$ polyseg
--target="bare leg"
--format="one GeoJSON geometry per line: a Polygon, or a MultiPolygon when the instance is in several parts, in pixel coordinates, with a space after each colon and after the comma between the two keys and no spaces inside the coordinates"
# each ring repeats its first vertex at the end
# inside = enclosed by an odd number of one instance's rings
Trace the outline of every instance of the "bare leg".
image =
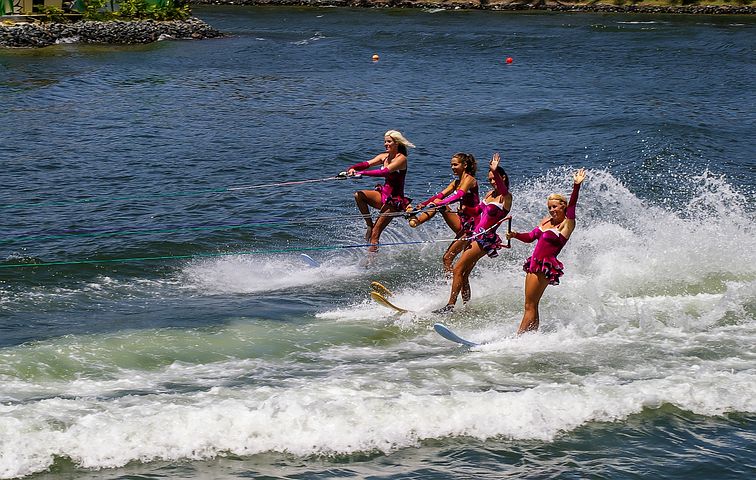
{"type": "Polygon", "coordinates": [[[470,297],[469,282],[469,275],[479,259],[483,257],[485,253],[475,241],[471,247],[462,254],[459,260],[453,269],[453,280],[448,305],[454,305],[461,290],[462,291],[463,301],[468,301],[470,297]],[[465,286],[467,289],[467,295],[464,294],[465,286]]]}
{"type": "Polygon", "coordinates": [[[549,285],[547,277],[542,273],[527,273],[525,281],[525,302],[523,318],[518,329],[518,335],[530,331],[536,331],[539,327],[539,313],[538,309],[540,300],[547,286],[549,285]]]}
{"type": "Polygon", "coordinates": [[[454,260],[459,253],[465,250],[470,241],[464,239],[454,240],[447,249],[443,257],[443,266],[448,278],[451,275],[453,271],[452,265],[454,260]]]}
{"type": "Polygon", "coordinates": [[[367,227],[365,235],[365,240],[370,241],[374,224],[370,214],[369,207],[380,209],[381,207],[381,197],[379,192],[372,190],[362,190],[354,193],[354,197],[358,208],[364,219],[367,227]]]}
{"type": "Polygon", "coordinates": [[[413,228],[415,228],[420,225],[426,222],[435,216],[438,210],[432,209],[433,210],[426,211],[419,214],[411,217],[409,221],[409,225],[413,228]]]}
{"type": "Polygon", "coordinates": [[[452,230],[455,234],[459,233],[462,227],[462,226],[458,213],[451,211],[448,207],[442,210],[442,215],[446,223],[452,230]]]}
{"type": "MultiPolygon", "coordinates": [[[[443,257],[443,267],[446,274],[447,278],[451,278],[452,274],[452,264],[457,255],[465,249],[468,241],[459,239],[450,244],[443,257]]],[[[446,223],[457,236],[459,234],[462,228],[462,224],[458,214],[447,208],[441,212],[446,223]]]]}
{"type": "Polygon", "coordinates": [[[381,233],[388,225],[394,217],[390,215],[382,215],[386,213],[394,213],[398,211],[384,206],[381,210],[372,230],[369,241],[371,245],[368,249],[369,252],[375,252],[379,249],[377,245],[379,242],[381,233]]]}

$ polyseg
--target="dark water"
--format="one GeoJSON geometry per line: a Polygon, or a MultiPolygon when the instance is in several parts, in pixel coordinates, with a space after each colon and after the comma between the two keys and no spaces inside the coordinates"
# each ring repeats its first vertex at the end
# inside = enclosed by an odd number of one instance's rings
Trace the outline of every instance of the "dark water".
{"type": "Polygon", "coordinates": [[[230,36],[223,39],[123,47],[65,44],[39,50],[0,50],[2,190],[0,194],[0,477],[131,478],[752,478],[756,472],[756,354],[756,274],[751,207],[756,177],[754,99],[756,24],[751,17],[675,16],[209,7],[195,13],[230,36]],[[351,191],[372,186],[368,180],[328,180],[336,173],[379,152],[387,129],[400,129],[413,143],[406,192],[420,201],[449,181],[448,158],[456,151],[472,152],[484,167],[492,151],[501,151],[512,181],[514,229],[533,228],[551,191],[568,192],[574,167],[589,169],[578,212],[578,228],[561,255],[567,270],[561,286],[548,288],[541,306],[542,330],[537,335],[513,336],[522,313],[522,263],[530,247],[519,243],[496,259],[481,259],[472,279],[473,300],[445,321],[463,335],[488,344],[468,352],[433,334],[434,310],[444,303],[449,289],[440,272],[440,256],[450,235],[439,220],[414,231],[401,219],[390,225],[377,261],[365,269],[360,225],[351,191]],[[398,316],[368,300],[369,282],[378,279],[395,290],[395,302],[416,312],[398,316]],[[299,256],[304,251],[321,264],[310,269],[299,256]]]}

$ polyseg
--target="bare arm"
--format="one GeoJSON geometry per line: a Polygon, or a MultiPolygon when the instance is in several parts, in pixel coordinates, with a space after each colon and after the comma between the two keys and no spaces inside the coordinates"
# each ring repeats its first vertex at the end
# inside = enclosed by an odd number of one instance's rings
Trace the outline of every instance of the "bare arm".
{"type": "Polygon", "coordinates": [[[459,183],[458,190],[461,190],[466,193],[472,189],[476,184],[477,182],[474,176],[469,174],[463,174],[461,178],[459,183]]]}
{"type": "Polygon", "coordinates": [[[389,163],[388,165],[384,166],[389,172],[393,172],[399,170],[403,170],[407,168],[407,157],[399,152],[389,163]]]}

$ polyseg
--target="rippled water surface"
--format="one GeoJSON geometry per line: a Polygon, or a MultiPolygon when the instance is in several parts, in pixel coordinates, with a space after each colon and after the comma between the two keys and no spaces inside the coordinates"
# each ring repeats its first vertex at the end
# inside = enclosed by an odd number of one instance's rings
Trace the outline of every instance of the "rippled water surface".
{"type": "Polygon", "coordinates": [[[197,8],[197,15],[230,35],[213,41],[166,41],[144,46],[61,45],[39,50],[0,50],[2,192],[0,200],[0,477],[131,478],[752,478],[756,472],[756,322],[756,233],[750,220],[755,181],[754,21],[751,17],[673,16],[222,7],[197,8]],[[451,233],[439,219],[412,230],[402,218],[394,221],[381,240],[392,243],[367,264],[352,191],[373,186],[369,180],[332,180],[333,175],[380,152],[387,129],[399,129],[417,146],[409,155],[407,195],[422,201],[450,181],[449,158],[456,151],[472,152],[484,168],[492,151],[501,151],[514,193],[513,229],[531,229],[545,213],[545,196],[554,191],[569,193],[573,168],[589,169],[578,207],[578,227],[560,257],[566,267],[562,282],[543,295],[540,333],[515,338],[524,300],[522,262],[532,247],[518,242],[495,259],[482,258],[472,276],[472,302],[442,320],[462,335],[485,345],[464,350],[434,334],[432,310],[444,304],[449,290],[439,262],[451,233]],[[395,303],[413,311],[399,316],[368,298],[372,279],[391,287],[395,303]],[[299,255],[305,251],[320,265],[312,268],[299,255]]]}

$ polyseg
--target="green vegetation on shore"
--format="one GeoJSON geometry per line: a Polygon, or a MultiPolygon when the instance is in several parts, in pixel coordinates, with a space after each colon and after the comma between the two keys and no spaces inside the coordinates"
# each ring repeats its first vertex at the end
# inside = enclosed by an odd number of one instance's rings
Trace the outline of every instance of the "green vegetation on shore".
{"type": "Polygon", "coordinates": [[[180,3],[173,0],[154,1],[142,0],[118,0],[118,11],[106,10],[111,0],[77,0],[84,8],[83,15],[85,19],[97,20],[120,19],[145,19],[164,20],[185,19],[189,17],[191,13],[188,4],[182,2],[180,3]]]}
{"type": "Polygon", "coordinates": [[[34,5],[35,13],[41,16],[40,20],[52,22],[65,22],[71,18],[69,13],[74,13],[76,18],[84,20],[102,21],[113,20],[183,20],[191,17],[191,10],[188,3],[180,0],[118,0],[117,9],[113,9],[113,4],[111,0],[76,0],[68,12],[57,7],[40,5],[34,5]]]}

